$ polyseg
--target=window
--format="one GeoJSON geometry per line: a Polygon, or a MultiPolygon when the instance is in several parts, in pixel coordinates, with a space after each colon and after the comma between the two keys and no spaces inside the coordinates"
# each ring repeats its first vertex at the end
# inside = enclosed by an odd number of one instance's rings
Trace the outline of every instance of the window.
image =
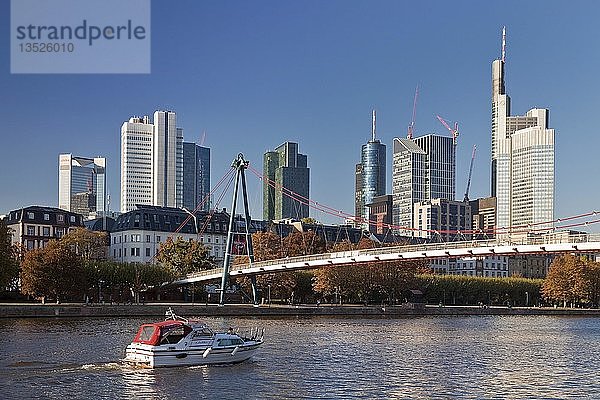
{"type": "Polygon", "coordinates": [[[146,241],[148,244],[151,240],[150,239],[150,235],[146,235],[146,241]]]}
{"type": "Polygon", "coordinates": [[[146,257],[150,257],[150,256],[151,252],[150,254],[151,249],[147,247],[146,250],[146,257]]]}
{"type": "Polygon", "coordinates": [[[76,217],[74,216],[70,216],[70,221],[71,223],[75,223],[76,221],[76,217]]]}
{"type": "Polygon", "coordinates": [[[161,242],[161,236],[156,236],[156,240],[157,242],[161,242]]]}
{"type": "Polygon", "coordinates": [[[36,235],[35,234],[35,226],[27,226],[27,235],[32,236],[36,235]]]}
{"type": "Polygon", "coordinates": [[[113,252],[113,257],[116,258],[117,256],[116,257],[117,249],[114,249],[113,252]]]}
{"type": "Polygon", "coordinates": [[[28,215],[28,219],[34,219],[34,213],[32,212],[28,212],[27,215],[28,215]]]}
{"type": "Polygon", "coordinates": [[[119,257],[122,257],[122,249],[119,249],[119,257]]]}
{"type": "Polygon", "coordinates": [[[49,221],[50,219],[50,218],[49,214],[45,213],[44,215],[44,219],[45,221],[49,221]]]}
{"type": "Polygon", "coordinates": [[[50,227],[43,227],[43,236],[49,237],[50,235],[50,227]]]}
{"type": "Polygon", "coordinates": [[[218,244],[219,243],[219,239],[217,238],[215,238],[215,243],[218,244]]]}
{"type": "Polygon", "coordinates": [[[60,223],[64,222],[64,215],[60,214],[58,215],[57,216],[57,222],[62,222],[60,223]]]}

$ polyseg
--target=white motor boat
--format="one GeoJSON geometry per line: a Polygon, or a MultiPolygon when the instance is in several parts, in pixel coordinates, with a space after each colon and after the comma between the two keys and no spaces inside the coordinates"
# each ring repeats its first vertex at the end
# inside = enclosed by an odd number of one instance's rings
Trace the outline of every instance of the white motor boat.
{"type": "Polygon", "coordinates": [[[229,364],[242,362],[250,358],[263,343],[264,330],[253,329],[248,335],[233,332],[231,328],[228,332],[220,333],[215,333],[205,324],[199,321],[192,321],[176,316],[170,308],[165,321],[147,324],[141,326],[133,341],[126,349],[126,356],[123,361],[129,364],[149,368],[177,366],[190,366],[214,364],[229,364]]]}

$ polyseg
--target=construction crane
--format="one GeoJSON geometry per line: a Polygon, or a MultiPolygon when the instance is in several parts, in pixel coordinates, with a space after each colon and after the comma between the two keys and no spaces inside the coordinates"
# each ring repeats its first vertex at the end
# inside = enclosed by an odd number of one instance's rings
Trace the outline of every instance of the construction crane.
{"type": "Polygon", "coordinates": [[[447,121],[438,115],[436,115],[437,119],[449,130],[452,135],[453,139],[453,144],[456,145],[456,141],[458,136],[459,136],[458,126],[458,122],[454,122],[454,129],[451,128],[447,122],[447,121]]]}
{"type": "Polygon", "coordinates": [[[416,108],[418,96],[419,89],[418,84],[415,91],[415,92],[413,104],[412,119],[408,127],[408,132],[407,136],[408,140],[413,138],[414,128],[416,116],[416,108]]]}
{"type": "Polygon", "coordinates": [[[470,163],[468,178],[466,189],[463,201],[465,202],[469,201],[469,192],[471,181],[473,166],[476,153],[476,145],[473,145],[472,155],[470,163]]]}

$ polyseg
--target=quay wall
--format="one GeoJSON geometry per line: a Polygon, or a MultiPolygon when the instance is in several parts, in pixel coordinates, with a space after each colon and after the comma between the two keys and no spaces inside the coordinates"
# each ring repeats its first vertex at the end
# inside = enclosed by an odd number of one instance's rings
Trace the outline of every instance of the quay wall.
{"type": "Polygon", "coordinates": [[[62,304],[0,304],[0,318],[78,317],[163,317],[170,306],[178,315],[189,316],[278,317],[293,316],[333,316],[366,317],[372,316],[385,317],[422,316],[454,316],[477,315],[547,315],[600,316],[600,310],[596,309],[564,308],[517,307],[513,308],[503,307],[493,307],[487,308],[463,306],[425,306],[420,305],[398,306],[365,306],[345,305],[341,306],[321,305],[302,305],[298,306],[262,305],[258,307],[245,304],[241,305],[231,304],[222,307],[212,304],[170,303],[158,303],[123,305],[108,304],[102,305],[62,304]]]}

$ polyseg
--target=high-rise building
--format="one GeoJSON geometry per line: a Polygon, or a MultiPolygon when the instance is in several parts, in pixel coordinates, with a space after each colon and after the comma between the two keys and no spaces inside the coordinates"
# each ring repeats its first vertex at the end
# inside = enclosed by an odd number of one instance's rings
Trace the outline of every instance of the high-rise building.
{"type": "Polygon", "coordinates": [[[309,180],[310,170],[307,166],[307,156],[298,152],[298,143],[286,142],[279,146],[273,151],[269,151],[264,154],[264,172],[265,178],[263,182],[263,219],[268,221],[273,220],[278,220],[286,218],[301,219],[309,216],[309,208],[307,202],[309,195],[309,180]]]}
{"type": "Polygon", "coordinates": [[[503,29],[502,42],[502,58],[492,62],[492,127],[491,192],[497,199],[497,208],[496,225],[498,229],[535,224],[539,228],[552,228],[551,223],[539,224],[553,219],[554,199],[554,129],[548,129],[548,110],[535,108],[530,110],[523,116],[511,116],[510,99],[505,90],[505,29],[503,29]]]}
{"type": "Polygon", "coordinates": [[[358,163],[355,167],[355,212],[354,214],[356,219],[352,220],[353,225],[357,227],[362,226],[361,220],[362,216],[362,211],[364,206],[363,199],[363,167],[362,163],[358,163]]]}
{"type": "Polygon", "coordinates": [[[202,204],[198,211],[208,211],[210,208],[210,199],[205,198],[210,192],[210,149],[205,147],[200,146],[194,143],[183,142],[183,206],[192,212],[201,202],[202,204]]]}
{"type": "Polygon", "coordinates": [[[121,131],[121,211],[126,212],[134,209],[137,204],[173,207],[181,207],[183,203],[183,130],[176,127],[176,113],[171,111],[155,111],[153,123],[148,116],[131,118],[122,124],[121,131]]]}
{"type": "Polygon", "coordinates": [[[357,185],[355,195],[356,199],[355,208],[358,212],[356,216],[358,221],[363,220],[363,227],[368,228],[369,215],[370,209],[367,205],[372,203],[374,197],[381,196],[386,194],[386,146],[376,139],[376,113],[374,109],[372,112],[372,125],[371,140],[361,146],[361,163],[357,165],[356,171],[360,170],[360,182],[356,180],[357,185]]]}
{"type": "Polygon", "coordinates": [[[94,217],[100,215],[106,211],[106,158],[97,157],[95,158],[77,157],[70,154],[59,154],[59,208],[65,210],[80,214],[86,217],[94,217]]]}
{"type": "Polygon", "coordinates": [[[423,238],[448,240],[467,240],[471,239],[471,235],[467,231],[471,231],[471,209],[469,203],[464,201],[449,200],[442,198],[435,198],[431,200],[418,202],[414,204],[414,214],[413,227],[417,229],[414,236],[423,238]]]}
{"type": "MultiPolygon", "coordinates": [[[[394,138],[393,147],[393,169],[392,184],[393,207],[392,216],[394,225],[401,227],[414,228],[414,203],[436,199],[455,200],[455,145],[452,137],[441,136],[433,134],[429,134],[415,139],[401,138],[394,138]]],[[[414,236],[414,232],[398,229],[401,234],[414,236]]]]}

